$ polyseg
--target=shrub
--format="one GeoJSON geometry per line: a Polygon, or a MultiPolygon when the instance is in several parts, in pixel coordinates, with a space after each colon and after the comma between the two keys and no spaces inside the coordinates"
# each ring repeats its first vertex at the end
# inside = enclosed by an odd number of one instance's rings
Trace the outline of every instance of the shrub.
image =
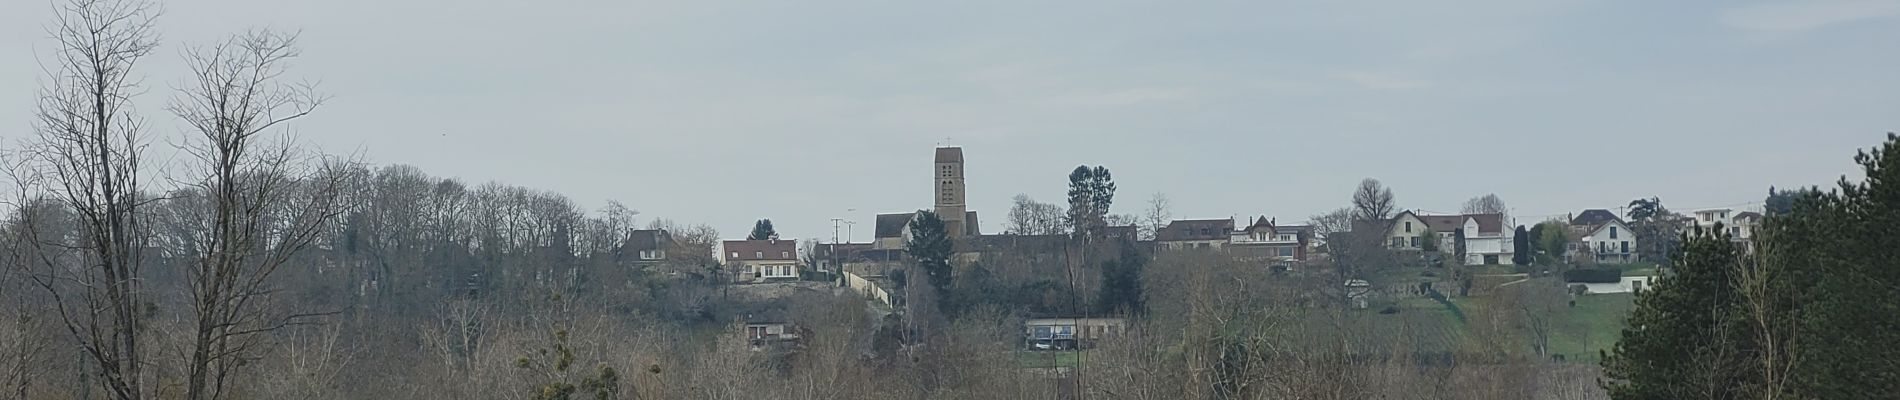
{"type": "Polygon", "coordinates": [[[1563,274],[1566,282],[1575,283],[1616,283],[1620,281],[1622,271],[1618,269],[1608,268],[1592,268],[1586,269],[1580,268],[1566,271],[1563,274]]]}

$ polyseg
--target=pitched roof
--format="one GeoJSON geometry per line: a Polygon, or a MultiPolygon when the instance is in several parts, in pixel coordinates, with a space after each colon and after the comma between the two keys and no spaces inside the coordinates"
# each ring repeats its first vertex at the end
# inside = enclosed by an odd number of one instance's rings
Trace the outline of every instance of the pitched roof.
{"type": "Polygon", "coordinates": [[[1415,215],[1426,224],[1427,228],[1435,232],[1448,234],[1464,227],[1464,223],[1468,219],[1475,220],[1478,226],[1478,232],[1467,232],[1467,234],[1502,234],[1503,219],[1501,214],[1471,214],[1449,215],[1415,215]]]}
{"type": "Polygon", "coordinates": [[[1315,229],[1310,225],[1279,225],[1275,227],[1275,233],[1286,234],[1296,234],[1300,235],[1304,238],[1313,235],[1315,229]]]}
{"type": "Polygon", "coordinates": [[[895,214],[880,214],[876,215],[875,238],[895,238],[903,236],[903,231],[914,214],[912,213],[899,213],[895,214]]]}
{"type": "Polygon", "coordinates": [[[973,236],[980,235],[980,224],[978,220],[978,213],[975,211],[966,211],[964,221],[964,236],[973,236]]]}
{"type": "Polygon", "coordinates": [[[1479,227],[1479,234],[1485,234],[1502,233],[1504,228],[1504,220],[1502,214],[1490,213],[1488,214],[1466,214],[1465,216],[1475,219],[1479,227]]]}
{"type": "Polygon", "coordinates": [[[1216,240],[1225,240],[1234,227],[1234,221],[1230,219],[1212,219],[1208,220],[1179,220],[1173,221],[1156,234],[1156,241],[1216,240]]]}
{"type": "Polygon", "coordinates": [[[1266,217],[1262,216],[1256,219],[1255,219],[1247,226],[1240,230],[1252,232],[1256,229],[1265,229],[1269,231],[1274,231],[1274,226],[1273,221],[1266,217]]]}
{"type": "Polygon", "coordinates": [[[963,155],[960,147],[938,147],[935,151],[935,163],[959,163],[963,162],[963,155]]]}
{"type": "Polygon", "coordinates": [[[727,261],[773,260],[774,261],[797,260],[796,240],[788,239],[766,239],[764,240],[728,240],[722,242],[722,248],[727,254],[727,261]]]}
{"type": "Polygon", "coordinates": [[[634,230],[629,233],[629,237],[623,245],[623,250],[628,251],[634,251],[655,250],[663,248],[670,239],[670,235],[666,230],[650,229],[634,230]]]}
{"type": "Polygon", "coordinates": [[[1595,226],[1610,221],[1620,221],[1620,218],[1613,213],[1605,209],[1587,209],[1575,216],[1570,222],[1571,225],[1590,226],[1595,226]]]}
{"type": "Polygon", "coordinates": [[[1449,234],[1458,229],[1462,228],[1467,217],[1463,215],[1418,215],[1419,219],[1424,222],[1426,228],[1436,233],[1449,234]]]}

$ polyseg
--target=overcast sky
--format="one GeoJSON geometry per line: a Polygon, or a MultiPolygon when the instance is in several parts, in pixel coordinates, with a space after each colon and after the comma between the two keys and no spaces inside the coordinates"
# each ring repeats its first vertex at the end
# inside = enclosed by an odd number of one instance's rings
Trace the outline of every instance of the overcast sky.
{"type": "MultiPolygon", "coordinates": [[[[1759,202],[1768,187],[1827,183],[1856,170],[1850,156],[1900,128],[1900,1],[1730,2],[1597,2],[1517,0],[1469,2],[1219,2],[1109,1],[1044,2],[712,1],[181,0],[167,2],[160,24],[166,46],[144,65],[150,92],[140,99],[160,141],[179,136],[179,125],[159,108],[181,77],[179,50],[255,26],[302,31],[304,54],[292,74],[319,80],[334,101],[295,127],[305,140],[332,152],[361,152],[374,164],[414,164],[435,175],[522,185],[565,193],[592,209],[616,199],[652,217],[713,224],[728,236],[742,236],[754,219],[770,217],[785,236],[830,238],[832,216],[855,219],[857,241],[870,239],[872,214],[929,207],[932,147],[946,140],[966,148],[970,206],[982,212],[985,232],[1001,231],[1011,196],[1021,193],[1061,203],[1068,171],[1078,164],[1107,165],[1119,184],[1115,213],[1135,213],[1153,192],[1172,197],[1177,218],[1271,215],[1284,223],[1345,204],[1359,179],[1373,176],[1393,187],[1402,208],[1455,212],[1466,198],[1496,192],[1524,220],[1655,196],[1677,209],[1759,202]]],[[[9,145],[28,135],[51,7],[46,0],[0,1],[0,133],[9,145]]]]}

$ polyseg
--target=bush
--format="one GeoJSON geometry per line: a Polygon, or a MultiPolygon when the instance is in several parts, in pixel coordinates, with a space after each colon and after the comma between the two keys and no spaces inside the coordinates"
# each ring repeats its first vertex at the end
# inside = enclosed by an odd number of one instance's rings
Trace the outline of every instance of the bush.
{"type": "Polygon", "coordinates": [[[1563,273],[1565,282],[1574,283],[1615,283],[1620,282],[1622,274],[1621,269],[1607,268],[1596,268],[1584,269],[1580,268],[1566,271],[1563,273]]]}

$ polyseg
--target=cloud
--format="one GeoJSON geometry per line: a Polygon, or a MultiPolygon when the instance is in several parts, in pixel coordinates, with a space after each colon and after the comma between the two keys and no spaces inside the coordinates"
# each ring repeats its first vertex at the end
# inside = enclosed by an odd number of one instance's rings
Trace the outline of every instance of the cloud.
{"type": "Polygon", "coordinates": [[[1335,78],[1340,79],[1368,89],[1391,90],[1400,90],[1421,88],[1433,85],[1429,81],[1407,78],[1389,74],[1361,71],[1344,71],[1331,74],[1335,78]]]}
{"type": "Polygon", "coordinates": [[[1850,1],[1829,1],[1795,2],[1760,4],[1723,10],[1718,17],[1722,23],[1731,27],[1745,30],[1775,32],[1801,32],[1837,24],[1869,19],[1888,18],[1900,16],[1900,2],[1877,0],[1854,0],[1850,1]]]}

